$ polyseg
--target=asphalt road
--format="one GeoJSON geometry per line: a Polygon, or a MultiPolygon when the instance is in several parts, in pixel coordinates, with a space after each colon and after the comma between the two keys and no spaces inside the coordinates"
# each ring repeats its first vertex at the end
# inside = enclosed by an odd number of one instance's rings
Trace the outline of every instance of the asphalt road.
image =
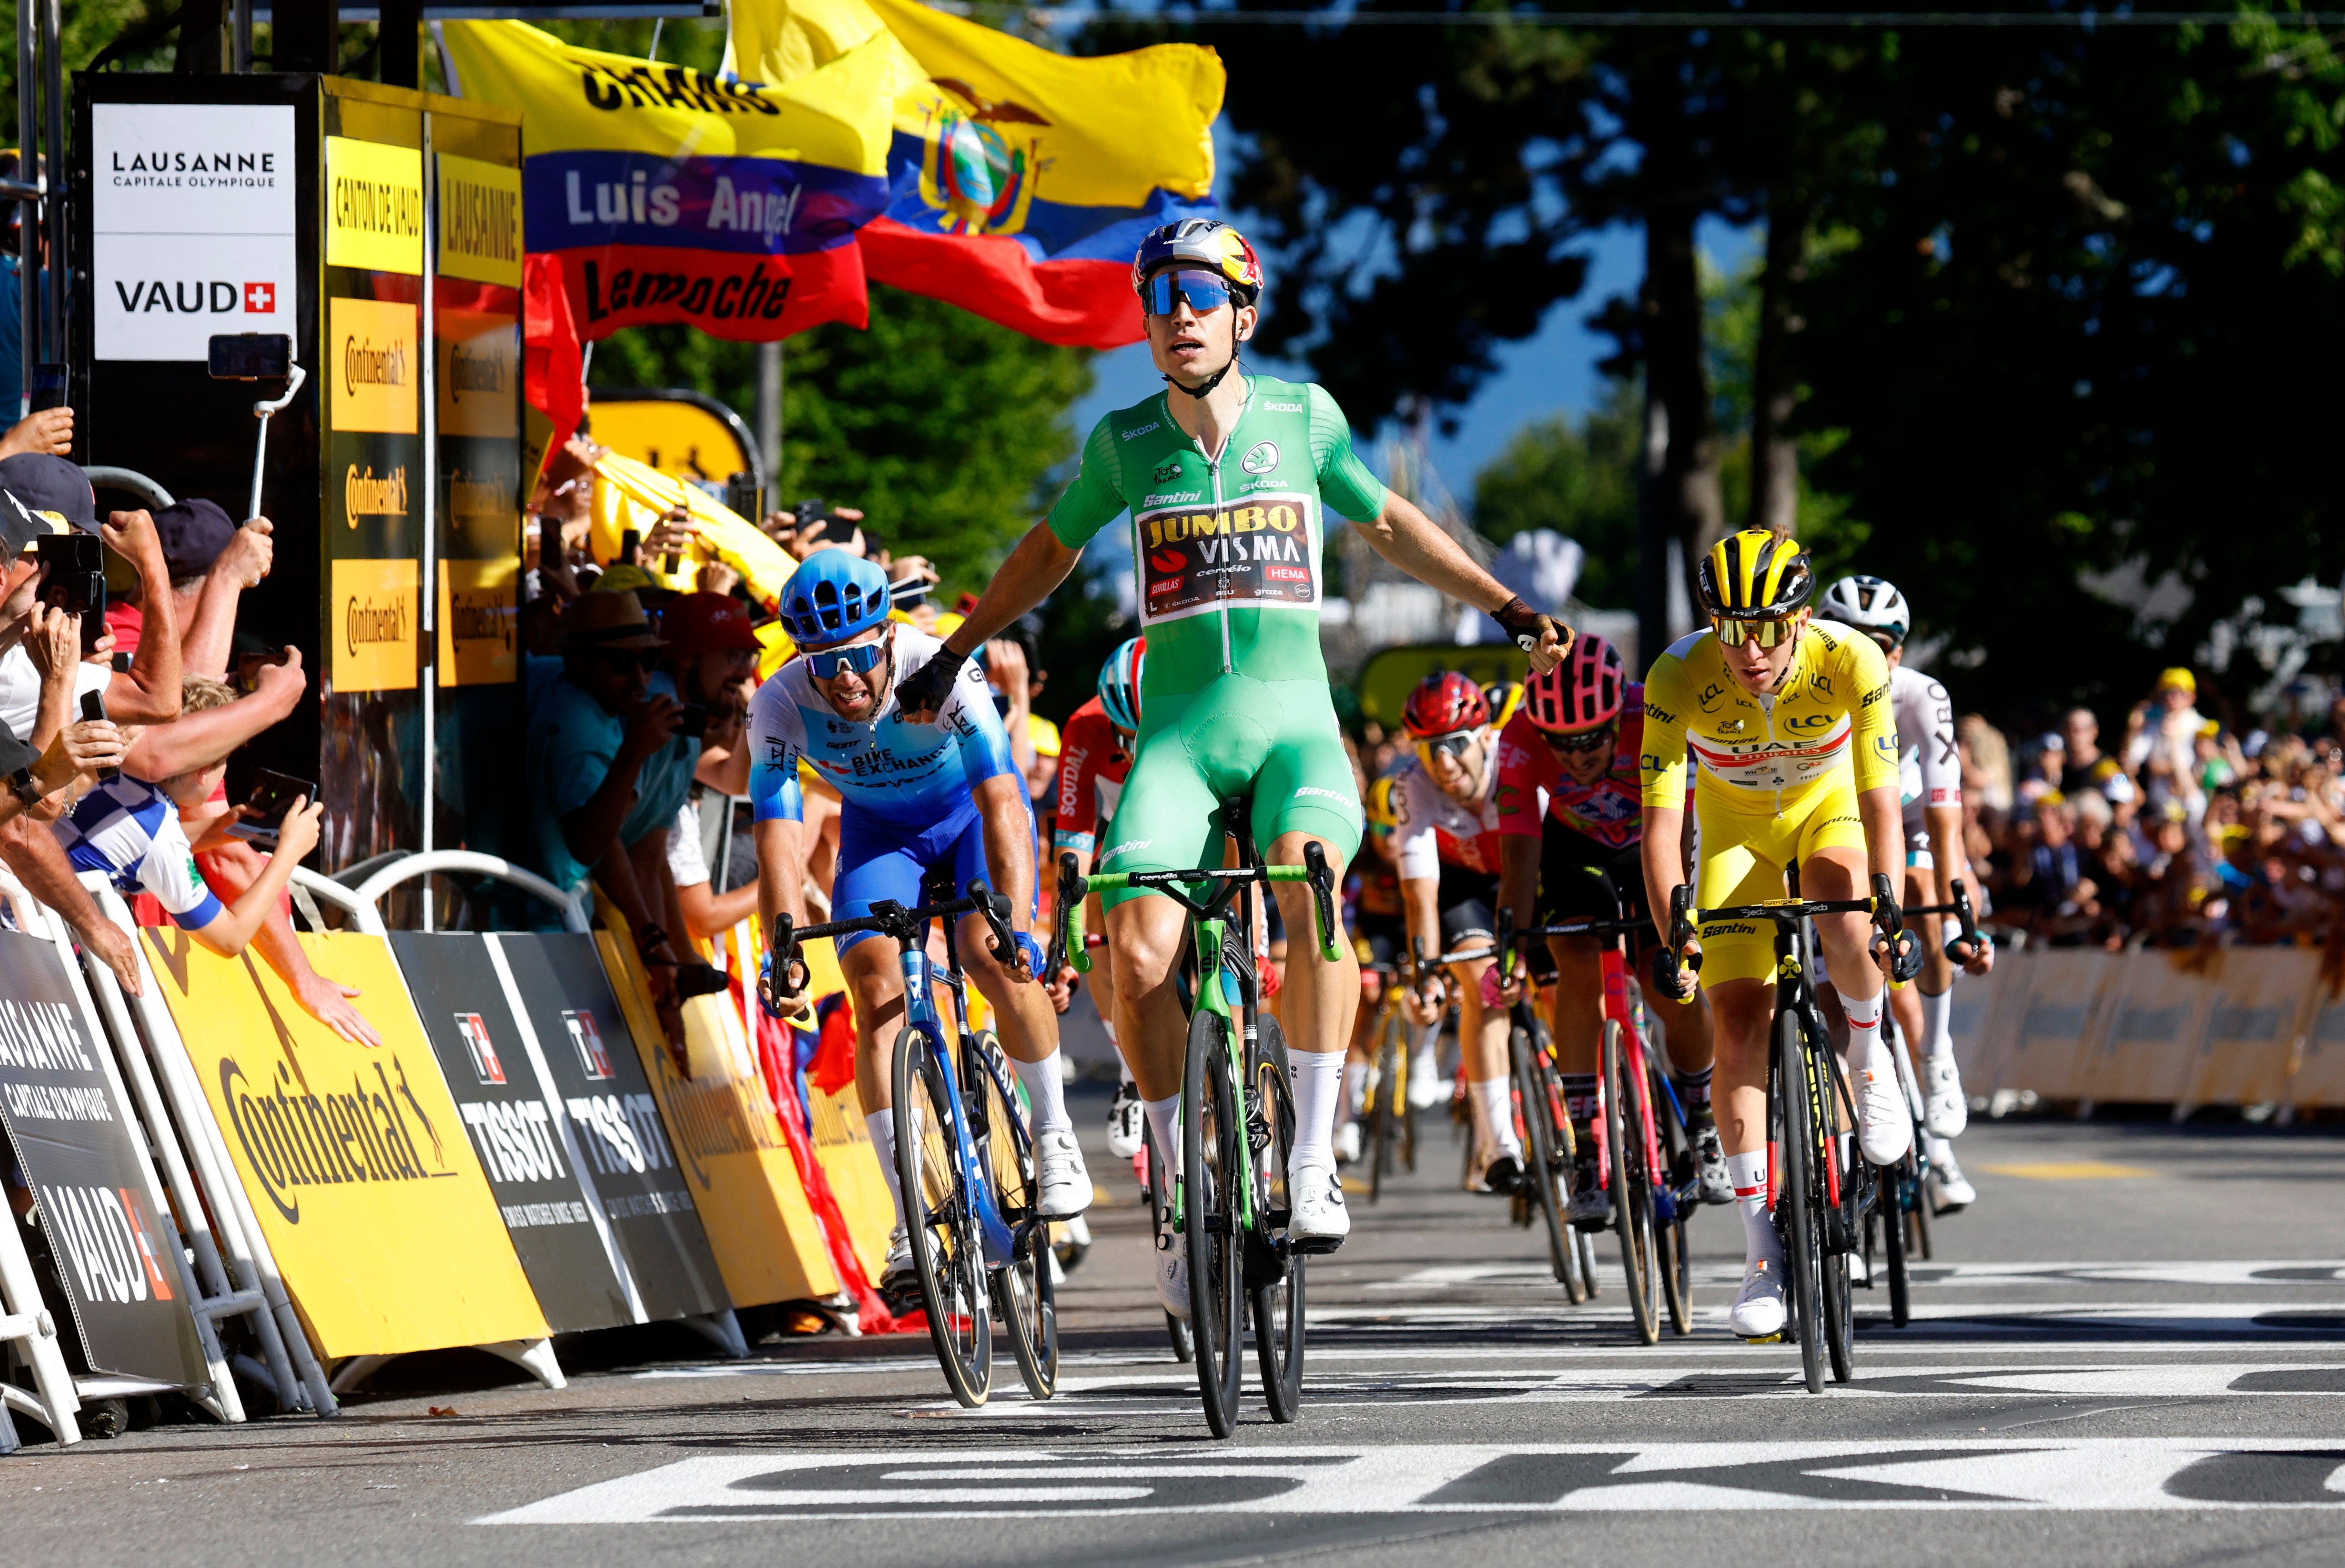
{"type": "MultiPolygon", "coordinates": [[[[964,1412],[948,1400],[923,1337],[766,1343],[748,1362],[715,1362],[675,1330],[567,1349],[566,1363],[611,1362],[561,1391],[482,1384],[485,1359],[410,1361],[402,1375],[442,1391],[353,1401],[337,1420],[285,1419],[241,1428],[171,1426],[0,1460],[1,1561],[40,1564],[150,1553],[176,1563],[772,1563],[885,1564],[1226,1563],[1337,1556],[1351,1568],[1465,1552],[1479,1562],[1832,1563],[2336,1563],[2345,1539],[2345,1138],[2318,1132],[2013,1121],[1977,1125],[1959,1146],[1982,1200],[1944,1222],[1907,1330],[1861,1292],[1857,1381],[1817,1398],[1798,1386],[1796,1351],[1728,1339],[1721,1312],[1740,1268],[1739,1225],[1722,1209],[1696,1220],[1697,1331],[1637,1348],[1617,1288],[1575,1309],[1548,1276],[1538,1235],[1508,1226],[1503,1203],[1456,1191],[1457,1153],[1436,1129],[1419,1169],[1372,1209],[1356,1197],[1353,1241],[1313,1268],[1306,1410],[1297,1425],[1274,1426],[1256,1402],[1233,1442],[1209,1440],[1188,1371],[1166,1354],[1128,1171],[1106,1170],[1093,1251],[1062,1288],[1065,1370],[1057,1400],[1028,1401],[1005,1358],[989,1407],[964,1412]]],[[[1095,1146],[1102,1100],[1083,1098],[1078,1114],[1095,1146]]]]}

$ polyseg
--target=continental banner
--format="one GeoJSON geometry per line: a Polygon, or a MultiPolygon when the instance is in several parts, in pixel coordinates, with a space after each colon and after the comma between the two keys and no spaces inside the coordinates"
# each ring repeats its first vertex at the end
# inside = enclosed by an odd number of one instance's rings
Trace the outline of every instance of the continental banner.
{"type": "Polygon", "coordinates": [[[542,1338],[549,1332],[459,1112],[382,938],[347,933],[300,937],[320,969],[361,988],[384,1043],[374,1048],[346,1042],[301,1009],[271,968],[248,955],[227,960],[198,946],[178,928],[144,929],[157,980],[285,1281],[321,1355],[338,1358],[542,1338]]]}
{"type": "Polygon", "coordinates": [[[733,1304],[641,1061],[627,1048],[630,1030],[589,936],[564,934],[495,936],[486,941],[506,985],[508,999],[534,1036],[547,1088],[568,1116],[584,1175],[597,1197],[647,1320],[714,1313],[733,1304]]]}
{"type": "Polygon", "coordinates": [[[86,1020],[56,945],[18,932],[0,930],[0,1122],[39,1217],[39,1235],[48,1245],[85,1361],[91,1370],[184,1387],[207,1383],[209,1375],[184,1293],[184,1279],[172,1254],[179,1241],[172,1215],[152,1209],[143,1137],[117,1097],[100,1054],[109,1047],[86,1020]]]}
{"type": "Polygon", "coordinates": [[[389,936],[427,1034],[547,1323],[556,1333],[634,1322],[635,1313],[608,1234],[608,1221],[581,1185],[579,1151],[558,1098],[547,1089],[513,1014],[500,976],[480,935],[399,932],[389,936]]]}
{"type": "Polygon", "coordinates": [[[2308,948],[2233,948],[2218,950],[2208,978],[2215,995],[2181,1098],[2190,1103],[2239,1105],[2277,1102],[2285,1096],[2299,1060],[2319,986],[2322,954],[2308,948]]]}
{"type": "Polygon", "coordinates": [[[842,1288],[757,1066],[746,1045],[741,1017],[725,997],[696,997],[684,1007],[690,1072],[679,1070],[647,998],[634,955],[609,931],[595,933],[604,966],[619,996],[634,1047],[661,1107],[733,1302],[739,1307],[835,1295],[842,1288]]]}

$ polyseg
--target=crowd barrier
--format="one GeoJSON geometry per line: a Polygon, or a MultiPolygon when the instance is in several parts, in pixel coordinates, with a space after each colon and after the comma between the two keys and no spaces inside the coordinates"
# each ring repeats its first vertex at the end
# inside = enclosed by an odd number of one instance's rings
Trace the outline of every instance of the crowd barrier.
{"type": "MultiPolygon", "coordinates": [[[[684,1050],[671,1050],[623,928],[591,933],[578,903],[488,856],[437,853],[373,867],[356,889],[299,872],[297,905],[335,906],[356,929],[305,932],[299,939],[318,972],[355,988],[381,1044],[351,1043],[311,1017],[257,954],[220,958],[174,927],[139,929],[102,878],[84,878],[105,915],[136,935],[142,995],[128,995],[95,955],[77,956],[64,922],[0,875],[14,929],[0,929],[0,1118],[33,1219],[0,1222],[0,1453],[18,1445],[12,1409],[73,1443],[88,1401],[176,1390],[227,1421],[246,1419],[239,1377],[289,1411],[335,1414],[337,1397],[391,1355],[470,1345],[503,1356],[559,1388],[553,1334],[666,1320],[692,1327],[733,1356],[747,1351],[734,1309],[797,1300],[816,1303],[855,1332],[897,1328],[872,1290],[893,1213],[852,1087],[805,1089],[798,1039],[756,1004],[754,943],[746,924],[713,946],[734,987],[686,1005],[684,1050]],[[501,876],[556,904],[563,932],[485,935],[384,930],[374,900],[411,878],[449,871],[501,876]]],[[[827,945],[811,953],[818,994],[845,988],[827,945]]]]}
{"type": "Polygon", "coordinates": [[[1957,981],[1950,1023],[1966,1087],[1974,1096],[2027,1092],[2048,1100],[2169,1103],[2181,1114],[2195,1107],[2263,1105],[2305,1109],[2345,1105],[2345,979],[2319,949],[2230,946],[2201,950],[2035,948],[2001,954],[1991,975],[1957,981]]]}

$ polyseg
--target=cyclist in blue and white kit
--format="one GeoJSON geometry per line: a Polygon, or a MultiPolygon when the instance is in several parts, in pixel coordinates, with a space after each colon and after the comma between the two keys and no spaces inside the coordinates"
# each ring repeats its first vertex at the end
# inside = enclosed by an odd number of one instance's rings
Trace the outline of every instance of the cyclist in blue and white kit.
{"type": "MultiPolygon", "coordinates": [[[[830,918],[863,917],[882,899],[916,908],[930,873],[949,872],[956,891],[979,875],[1007,897],[1018,958],[1013,968],[996,961],[982,917],[964,916],[958,948],[969,978],[995,1009],[1000,1039],[1026,1090],[1032,1112],[1040,1209],[1044,1218],[1069,1219],[1090,1206],[1093,1191],[1063,1102],[1056,1015],[1043,987],[1030,983],[1046,960],[1031,931],[1036,906],[1035,830],[1025,784],[979,666],[966,665],[933,723],[910,724],[893,702],[897,675],[930,659],[939,641],[889,618],[889,582],[878,564],[832,548],[807,558],[783,591],[779,616],[800,652],[760,687],[750,711],[753,801],[762,917],[769,926],[783,912],[805,923],[800,760],[841,794],[840,830],[830,918]]],[[[898,1211],[882,1290],[901,1290],[914,1271],[898,1184],[888,1051],[904,1017],[902,979],[895,944],[860,933],[839,941],[839,962],[854,999],[858,1096],[898,1211]]]]}

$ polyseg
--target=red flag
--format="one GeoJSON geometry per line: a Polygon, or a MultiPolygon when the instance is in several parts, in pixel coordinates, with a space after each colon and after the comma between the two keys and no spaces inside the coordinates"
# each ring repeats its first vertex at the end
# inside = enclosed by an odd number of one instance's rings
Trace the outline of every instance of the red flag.
{"type": "Polygon", "coordinates": [[[585,409],[583,351],[571,310],[559,257],[533,253],[526,257],[524,273],[524,390],[527,402],[552,420],[555,431],[546,449],[557,452],[576,430],[585,409]]]}

